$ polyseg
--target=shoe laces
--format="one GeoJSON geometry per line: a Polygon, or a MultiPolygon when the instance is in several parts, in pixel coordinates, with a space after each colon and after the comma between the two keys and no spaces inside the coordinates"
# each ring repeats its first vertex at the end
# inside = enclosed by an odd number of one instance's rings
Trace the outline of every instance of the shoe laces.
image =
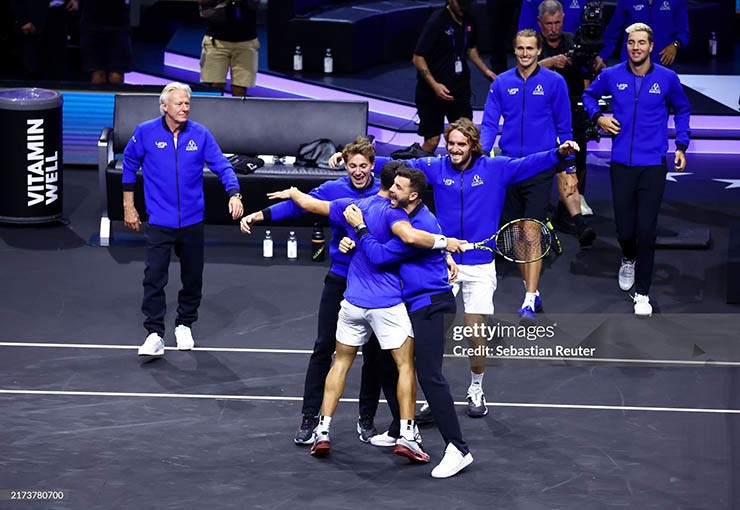
{"type": "Polygon", "coordinates": [[[639,304],[645,304],[649,303],[649,296],[636,293],[633,297],[633,299],[634,303],[639,304]]]}
{"type": "Polygon", "coordinates": [[[626,273],[626,274],[630,274],[634,273],[635,265],[635,261],[626,259],[623,258],[621,264],[620,271],[626,273]]]}

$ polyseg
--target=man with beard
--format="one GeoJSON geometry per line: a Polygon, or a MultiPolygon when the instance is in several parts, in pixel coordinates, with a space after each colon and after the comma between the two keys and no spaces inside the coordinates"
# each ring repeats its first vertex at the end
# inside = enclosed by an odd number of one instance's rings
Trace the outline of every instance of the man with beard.
{"type": "Polygon", "coordinates": [[[634,312],[639,317],[651,317],[652,309],[648,294],[651,285],[657,229],[657,220],[665,187],[668,140],[667,122],[669,111],[673,111],[676,131],[674,165],[675,171],[683,171],[686,166],[685,152],[690,138],[690,106],[676,72],[651,62],[651,52],[654,47],[652,28],[642,23],[636,23],[626,28],[628,60],[603,71],[584,93],[583,99],[586,110],[602,130],[613,136],[610,171],[617,237],[622,249],[622,259],[618,275],[620,289],[627,292],[635,285],[634,312]],[[613,117],[603,116],[597,100],[607,93],[612,96],[613,117]]]}

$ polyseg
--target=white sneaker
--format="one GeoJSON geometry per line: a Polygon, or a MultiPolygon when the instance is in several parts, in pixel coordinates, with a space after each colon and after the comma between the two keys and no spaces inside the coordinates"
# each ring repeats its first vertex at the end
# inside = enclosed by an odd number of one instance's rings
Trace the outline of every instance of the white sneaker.
{"type": "Polygon", "coordinates": [[[634,286],[635,278],[635,260],[629,260],[625,258],[622,258],[620,268],[618,274],[618,280],[620,289],[624,291],[628,291],[634,286]]]}
{"type": "Polygon", "coordinates": [[[488,414],[488,410],[484,393],[479,383],[469,385],[467,396],[468,405],[467,412],[469,417],[476,418],[484,417],[488,414]]]}
{"type": "Polygon", "coordinates": [[[150,333],[147,337],[144,343],[139,347],[138,352],[138,356],[162,356],[164,353],[164,343],[162,338],[159,334],[155,333],[150,333]]]}
{"type": "MultiPolygon", "coordinates": [[[[391,447],[395,446],[398,438],[389,435],[389,431],[387,429],[384,433],[375,435],[371,437],[369,441],[373,446],[382,447],[391,447]]],[[[421,444],[422,442],[422,438],[419,432],[418,428],[415,423],[414,427],[414,431],[415,441],[421,444]]]]}
{"type": "Polygon", "coordinates": [[[194,346],[194,340],[192,336],[191,328],[185,325],[180,325],[176,326],[175,330],[175,334],[177,345],[178,350],[184,351],[191,350],[194,346]]]}
{"type": "Polygon", "coordinates": [[[432,470],[431,475],[434,478],[448,478],[453,476],[472,463],[474,459],[470,452],[464,455],[451,443],[446,446],[445,453],[440,463],[432,470]]]}
{"type": "Polygon", "coordinates": [[[583,195],[581,195],[580,198],[581,214],[584,216],[592,216],[593,212],[592,208],[588,205],[583,195]]]}
{"type": "Polygon", "coordinates": [[[636,293],[633,299],[634,301],[634,313],[639,317],[650,317],[652,314],[652,307],[649,301],[649,297],[646,295],[638,294],[636,293]]]}

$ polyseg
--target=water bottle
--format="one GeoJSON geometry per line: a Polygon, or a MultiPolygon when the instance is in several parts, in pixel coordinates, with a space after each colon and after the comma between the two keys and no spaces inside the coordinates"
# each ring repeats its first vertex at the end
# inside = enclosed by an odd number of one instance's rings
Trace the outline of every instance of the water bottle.
{"type": "Polygon", "coordinates": [[[711,56],[716,56],[717,54],[717,41],[716,34],[715,32],[711,32],[711,36],[709,40],[709,52],[711,56]]]}
{"type": "Polygon", "coordinates": [[[297,45],[294,52],[293,61],[293,71],[302,71],[303,67],[303,60],[302,53],[300,45],[297,45]]]}
{"type": "Polygon", "coordinates": [[[273,258],[273,241],[271,235],[271,231],[267,229],[263,243],[263,257],[268,258],[273,258]]]}
{"type": "Polygon", "coordinates": [[[325,245],[325,239],[323,230],[318,223],[315,223],[313,228],[312,241],[312,252],[311,257],[313,262],[319,262],[324,261],[326,256],[325,245]]]}
{"type": "Polygon", "coordinates": [[[287,243],[287,258],[290,260],[296,260],[298,256],[297,238],[294,231],[290,231],[289,236],[287,243]]]}
{"type": "Polygon", "coordinates": [[[329,74],[333,73],[333,61],[332,52],[330,48],[327,48],[325,53],[324,60],[324,73],[329,74]]]}

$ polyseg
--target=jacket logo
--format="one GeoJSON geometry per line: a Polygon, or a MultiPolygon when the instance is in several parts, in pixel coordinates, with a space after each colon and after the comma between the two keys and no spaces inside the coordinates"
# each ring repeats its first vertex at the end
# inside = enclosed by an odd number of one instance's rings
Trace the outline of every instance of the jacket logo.
{"type": "Polygon", "coordinates": [[[455,183],[454,179],[452,179],[446,178],[448,179],[444,179],[443,182],[446,186],[451,186],[455,184],[455,183]]]}
{"type": "Polygon", "coordinates": [[[195,144],[194,140],[190,139],[188,143],[186,149],[186,151],[197,151],[198,149],[197,145],[195,144]]]}
{"type": "Polygon", "coordinates": [[[545,95],[544,90],[541,84],[538,84],[534,91],[533,91],[532,95],[538,95],[543,96],[545,95]]]}
{"type": "Polygon", "coordinates": [[[518,93],[519,89],[520,88],[509,88],[508,91],[509,95],[515,95],[518,93]]]}
{"type": "Polygon", "coordinates": [[[668,1],[666,0],[664,0],[659,10],[662,11],[670,11],[671,9],[671,7],[668,1]]]}
{"type": "Polygon", "coordinates": [[[654,94],[661,94],[661,90],[658,83],[656,81],[651,87],[649,91],[649,93],[654,94]]]}
{"type": "Polygon", "coordinates": [[[481,177],[477,174],[475,174],[472,181],[471,187],[474,187],[479,186],[484,184],[484,182],[481,177]]]}
{"type": "Polygon", "coordinates": [[[622,91],[628,88],[628,84],[626,83],[618,83],[617,86],[618,90],[622,91]]]}
{"type": "Polygon", "coordinates": [[[165,149],[163,148],[167,147],[167,142],[165,141],[157,141],[156,143],[156,147],[160,149],[165,149]]]}
{"type": "Polygon", "coordinates": [[[643,4],[638,4],[633,6],[635,11],[640,11],[644,9],[645,5],[643,4]]]}
{"type": "Polygon", "coordinates": [[[570,9],[580,9],[580,6],[578,0],[573,0],[570,5],[570,9]]]}
{"type": "Polygon", "coordinates": [[[132,135],[132,137],[131,138],[134,143],[136,143],[137,142],[136,137],[132,135]]]}

